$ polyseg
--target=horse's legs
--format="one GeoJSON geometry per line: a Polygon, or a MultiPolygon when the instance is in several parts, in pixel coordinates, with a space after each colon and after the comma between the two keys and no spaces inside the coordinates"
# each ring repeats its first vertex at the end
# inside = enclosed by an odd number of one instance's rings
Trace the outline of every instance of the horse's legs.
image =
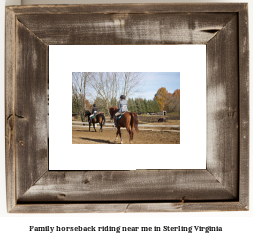
{"type": "Polygon", "coordinates": [[[131,118],[128,120],[127,120],[126,124],[126,128],[129,134],[129,141],[131,145],[133,142],[134,127],[134,123],[133,118],[130,114],[131,118]]]}
{"type": "Polygon", "coordinates": [[[96,133],[95,123],[93,121],[93,126],[96,133]]]}
{"type": "Polygon", "coordinates": [[[115,142],[118,140],[119,128],[120,127],[117,127],[116,138],[115,137],[115,142]]]}
{"type": "Polygon", "coordinates": [[[89,132],[90,130],[91,122],[89,120],[89,132]]]}
{"type": "Polygon", "coordinates": [[[120,127],[118,127],[120,137],[121,143],[122,144],[123,144],[123,140],[121,136],[121,134],[120,127]]]}
{"type": "Polygon", "coordinates": [[[102,132],[103,131],[102,127],[103,125],[101,121],[100,126],[100,131],[102,132]]]}
{"type": "Polygon", "coordinates": [[[102,132],[103,131],[102,126],[103,128],[103,121],[100,116],[100,122],[99,120],[100,126],[100,131],[102,132]]]}
{"type": "Polygon", "coordinates": [[[132,142],[132,138],[131,137],[132,131],[131,133],[130,126],[128,124],[126,127],[127,132],[128,130],[129,135],[129,139],[130,145],[132,142]]]}

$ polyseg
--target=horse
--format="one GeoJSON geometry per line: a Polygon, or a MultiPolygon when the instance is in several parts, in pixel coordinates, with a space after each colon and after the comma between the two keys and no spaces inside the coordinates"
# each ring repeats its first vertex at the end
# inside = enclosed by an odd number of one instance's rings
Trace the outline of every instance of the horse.
{"type": "MultiPolygon", "coordinates": [[[[138,126],[138,118],[136,113],[132,112],[125,112],[122,116],[118,122],[116,135],[115,142],[117,141],[118,137],[120,134],[121,144],[123,144],[123,141],[121,135],[120,127],[126,127],[127,130],[129,134],[129,141],[131,145],[133,143],[134,129],[138,132],[139,131],[138,126]],[[131,125],[131,130],[130,128],[131,125]]],[[[116,107],[110,107],[109,109],[111,117],[111,121],[112,120],[114,119],[114,123],[115,121],[115,113],[118,112],[118,108],[116,107]]]]}
{"type": "Polygon", "coordinates": [[[160,118],[159,117],[158,122],[166,122],[166,118],[164,117],[160,118]]]}
{"type": "Polygon", "coordinates": [[[103,130],[102,128],[105,123],[105,116],[102,114],[97,114],[92,120],[91,122],[90,119],[90,115],[91,115],[90,111],[86,110],[85,113],[85,118],[86,116],[88,117],[89,125],[89,132],[90,130],[91,123],[93,123],[93,126],[96,133],[95,123],[99,123],[100,125],[100,129],[98,130],[102,132],[103,130]]]}

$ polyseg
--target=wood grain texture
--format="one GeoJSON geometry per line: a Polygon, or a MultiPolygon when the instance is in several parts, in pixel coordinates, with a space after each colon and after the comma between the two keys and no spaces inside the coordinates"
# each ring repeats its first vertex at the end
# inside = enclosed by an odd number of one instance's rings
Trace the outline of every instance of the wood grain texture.
{"type": "Polygon", "coordinates": [[[47,52],[47,46],[40,40],[35,37],[33,33],[28,30],[24,25],[17,21],[16,23],[17,35],[16,49],[17,61],[16,68],[17,76],[16,74],[15,111],[16,115],[15,124],[15,135],[16,155],[17,165],[16,169],[17,183],[17,198],[23,194],[28,189],[48,170],[47,153],[47,79],[47,52]]]}
{"type": "Polygon", "coordinates": [[[238,197],[238,178],[239,166],[238,162],[239,144],[238,130],[239,122],[239,107],[238,102],[239,92],[238,83],[239,85],[238,74],[238,40],[237,17],[235,16],[207,45],[207,168],[221,184],[236,197],[238,197]]]}
{"type": "Polygon", "coordinates": [[[15,90],[15,66],[16,66],[15,62],[16,57],[15,52],[15,20],[14,13],[8,9],[6,9],[6,24],[5,31],[6,35],[5,46],[6,52],[7,52],[5,60],[5,142],[6,164],[6,180],[7,210],[10,211],[16,204],[16,196],[15,191],[16,187],[15,174],[15,147],[14,137],[15,135],[14,130],[15,124],[14,97],[13,97],[15,90]]]}
{"type": "Polygon", "coordinates": [[[249,205],[249,152],[249,46],[248,23],[248,5],[244,5],[244,8],[238,13],[239,25],[239,78],[239,120],[240,124],[239,131],[239,156],[240,160],[239,171],[239,200],[244,206],[248,207],[249,205]]]}
{"type": "Polygon", "coordinates": [[[206,170],[154,170],[150,171],[146,170],[138,170],[136,171],[99,171],[75,172],[67,171],[63,172],[57,171],[58,172],[49,171],[31,188],[23,196],[19,198],[18,202],[47,202],[94,201],[157,201],[161,200],[180,201],[183,199],[186,201],[232,200],[236,198],[206,170]]]}
{"type": "Polygon", "coordinates": [[[121,45],[127,44],[131,45],[146,44],[205,44],[217,34],[232,18],[236,16],[236,13],[218,14],[210,13],[204,14],[88,14],[79,14],[31,15],[18,16],[18,20],[22,23],[44,42],[49,45],[121,45]],[[44,30],[46,27],[47,31],[44,30]]]}
{"type": "Polygon", "coordinates": [[[164,203],[157,203],[151,204],[153,203],[141,204],[129,204],[126,212],[194,212],[202,212],[221,211],[245,211],[247,210],[241,203],[237,202],[215,202],[189,203],[185,202],[187,203],[172,203],[168,204],[164,203]]]}
{"type": "Polygon", "coordinates": [[[198,202],[192,203],[173,202],[167,203],[162,202],[158,203],[142,203],[99,203],[67,204],[52,204],[48,203],[36,204],[26,204],[18,205],[10,212],[15,213],[122,213],[161,212],[202,212],[209,211],[207,212],[218,211],[247,211],[241,203],[237,202],[212,202],[202,203],[198,202]]]}
{"type": "Polygon", "coordinates": [[[189,4],[181,3],[156,3],[154,4],[107,4],[67,5],[42,5],[36,6],[32,5],[20,6],[13,6],[9,7],[16,15],[35,14],[87,14],[102,13],[106,14],[123,13],[130,13],[134,14],[136,13],[149,14],[172,13],[176,14],[179,13],[197,13],[218,12],[222,13],[231,12],[237,12],[244,8],[248,4],[240,3],[193,3],[189,4]]]}
{"type": "Polygon", "coordinates": [[[6,157],[7,199],[9,212],[35,213],[54,212],[160,212],[248,210],[249,120],[248,84],[249,80],[247,4],[157,4],[95,5],[62,5],[6,7],[6,157]],[[159,170],[115,171],[47,171],[48,142],[47,109],[48,63],[48,44],[180,44],[182,43],[199,44],[207,43],[207,170],[159,170]]]}

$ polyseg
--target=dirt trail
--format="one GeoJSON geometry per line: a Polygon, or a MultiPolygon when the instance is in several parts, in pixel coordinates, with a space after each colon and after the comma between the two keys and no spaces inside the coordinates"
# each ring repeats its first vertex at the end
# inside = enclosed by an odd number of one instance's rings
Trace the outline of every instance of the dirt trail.
{"type": "MultiPolygon", "coordinates": [[[[115,144],[114,142],[116,135],[116,129],[103,129],[103,132],[95,132],[92,127],[90,133],[88,128],[76,127],[72,129],[72,144],[115,144]]],[[[141,130],[137,133],[136,131],[134,134],[134,138],[133,140],[134,144],[180,144],[180,132],[158,131],[145,130],[141,130]]],[[[124,129],[122,129],[121,132],[124,144],[129,144],[129,136],[128,132],[124,129]]],[[[120,139],[118,139],[117,144],[120,144],[120,139]]]]}

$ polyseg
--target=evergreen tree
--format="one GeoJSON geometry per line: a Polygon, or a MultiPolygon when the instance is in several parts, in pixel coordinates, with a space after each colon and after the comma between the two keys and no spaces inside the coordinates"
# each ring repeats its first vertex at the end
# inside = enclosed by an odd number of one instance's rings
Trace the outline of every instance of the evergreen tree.
{"type": "Polygon", "coordinates": [[[141,114],[145,113],[146,109],[145,108],[144,100],[143,99],[139,99],[140,105],[140,112],[141,114]]]}
{"type": "Polygon", "coordinates": [[[144,99],[144,113],[148,113],[148,103],[146,99],[144,99]]]}
{"type": "Polygon", "coordinates": [[[132,110],[130,111],[137,113],[137,107],[134,99],[133,98],[131,99],[132,103],[132,110]]]}
{"type": "Polygon", "coordinates": [[[160,108],[157,100],[154,100],[153,103],[154,113],[156,113],[160,111],[160,108]]]}
{"type": "Polygon", "coordinates": [[[154,101],[153,100],[149,100],[148,102],[149,106],[149,111],[150,113],[154,113],[154,101]]]}
{"type": "Polygon", "coordinates": [[[129,112],[133,111],[133,106],[132,99],[130,98],[127,100],[128,104],[128,110],[129,112]]]}
{"type": "Polygon", "coordinates": [[[130,112],[134,112],[139,114],[148,113],[157,113],[159,110],[160,112],[158,101],[154,99],[155,100],[150,100],[138,98],[132,99],[134,98],[129,98],[128,101],[128,111],[130,112]]]}
{"type": "Polygon", "coordinates": [[[151,113],[152,111],[152,109],[151,100],[147,100],[147,104],[146,107],[147,113],[151,113]]]}
{"type": "Polygon", "coordinates": [[[72,113],[78,113],[78,108],[80,103],[78,97],[72,96],[72,113]]]}
{"type": "Polygon", "coordinates": [[[137,97],[135,100],[136,108],[137,108],[136,113],[141,114],[141,106],[140,101],[137,97]]]}

